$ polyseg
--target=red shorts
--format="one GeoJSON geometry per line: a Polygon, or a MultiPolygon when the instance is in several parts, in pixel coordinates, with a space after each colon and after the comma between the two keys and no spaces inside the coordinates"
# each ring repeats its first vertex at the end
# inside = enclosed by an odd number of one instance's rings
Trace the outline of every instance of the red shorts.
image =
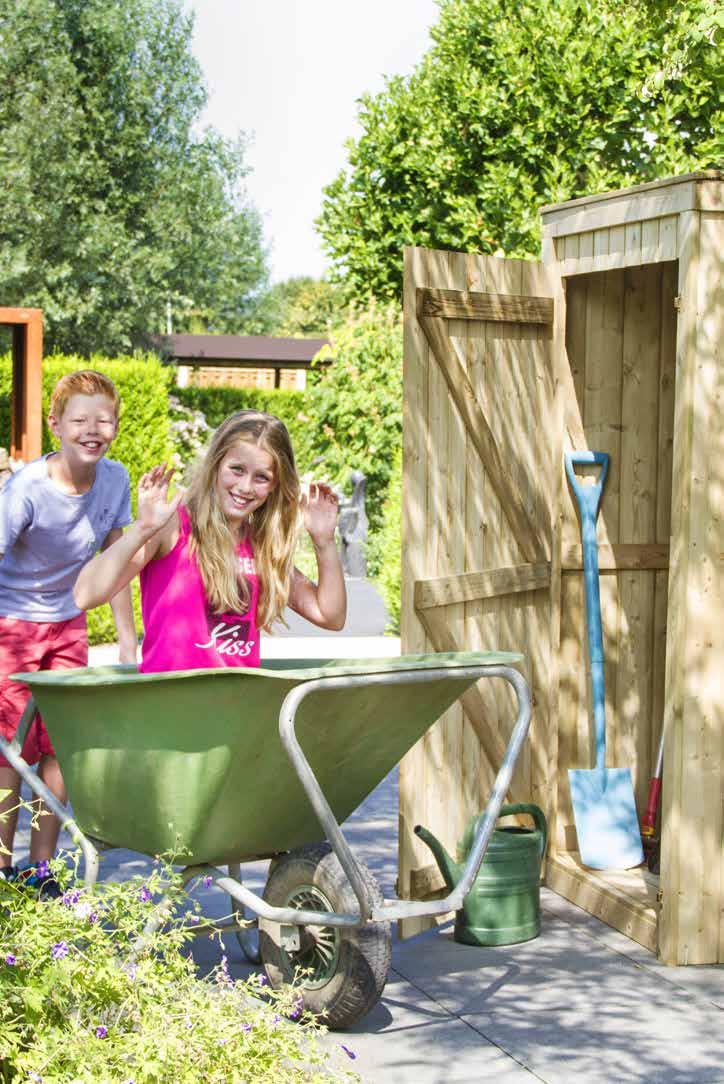
{"type": "MultiPolygon", "coordinates": [[[[74,668],[87,666],[88,649],[85,613],[74,618],[59,622],[38,623],[7,617],[0,617],[0,732],[7,742],[13,739],[30,694],[27,686],[8,679],[11,673],[74,668]]],[[[22,755],[29,764],[35,764],[45,755],[55,756],[54,750],[40,715],[36,714],[23,746],[22,755]]],[[[8,766],[7,760],[0,754],[0,766],[8,766]]]]}

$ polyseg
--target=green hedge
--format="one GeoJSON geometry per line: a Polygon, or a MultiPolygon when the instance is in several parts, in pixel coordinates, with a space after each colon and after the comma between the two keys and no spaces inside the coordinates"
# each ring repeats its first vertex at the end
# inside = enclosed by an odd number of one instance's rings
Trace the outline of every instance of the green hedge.
{"type": "Polygon", "coordinates": [[[281,419],[288,428],[296,453],[298,442],[296,438],[302,424],[300,418],[306,399],[306,392],[277,389],[273,390],[251,388],[209,387],[177,387],[172,388],[172,393],[186,408],[203,412],[209,426],[214,430],[229,415],[243,409],[252,409],[273,414],[281,419]]]}
{"type": "MultiPolygon", "coordinates": [[[[156,355],[137,355],[111,359],[103,357],[50,356],[43,359],[43,452],[51,451],[58,445],[47,428],[47,415],[51,393],[60,376],[78,369],[93,368],[102,372],[115,382],[121,398],[121,409],[119,433],[111,448],[110,457],[124,463],[130,474],[132,500],[135,508],[137,482],[143,472],[156,463],[169,459],[172,451],[169,430],[169,412],[168,397],[173,371],[162,365],[156,355]]],[[[12,383],[12,364],[10,356],[0,357],[0,446],[8,448],[10,439],[10,403],[12,383]]],[[[116,639],[115,627],[109,605],[89,613],[89,640],[91,644],[111,642],[116,639]]],[[[137,584],[134,588],[134,605],[137,627],[141,628],[137,584]]]]}
{"type": "Polygon", "coordinates": [[[399,446],[394,457],[393,465],[386,496],[382,509],[382,526],[380,532],[371,538],[368,556],[368,563],[379,570],[377,582],[384,600],[389,617],[388,631],[398,633],[400,628],[401,549],[402,454],[399,446]]]}

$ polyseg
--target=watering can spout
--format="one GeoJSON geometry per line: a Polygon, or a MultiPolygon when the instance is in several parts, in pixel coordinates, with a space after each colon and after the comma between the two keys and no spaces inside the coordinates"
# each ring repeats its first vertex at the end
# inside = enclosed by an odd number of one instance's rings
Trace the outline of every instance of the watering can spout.
{"type": "Polygon", "coordinates": [[[424,826],[418,825],[414,830],[416,835],[430,848],[445,881],[447,888],[451,891],[456,887],[461,877],[462,867],[453,860],[439,840],[424,826]]]}

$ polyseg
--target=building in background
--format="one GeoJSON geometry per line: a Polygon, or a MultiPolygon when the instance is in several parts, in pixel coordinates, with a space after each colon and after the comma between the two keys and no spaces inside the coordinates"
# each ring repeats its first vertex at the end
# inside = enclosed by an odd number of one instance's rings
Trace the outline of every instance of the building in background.
{"type": "Polygon", "coordinates": [[[154,337],[154,343],[166,359],[177,363],[178,369],[177,381],[179,386],[227,386],[240,388],[251,387],[270,389],[279,388],[304,390],[306,383],[306,373],[315,357],[323,347],[329,345],[328,340],[323,338],[295,338],[209,334],[173,334],[154,337]]]}

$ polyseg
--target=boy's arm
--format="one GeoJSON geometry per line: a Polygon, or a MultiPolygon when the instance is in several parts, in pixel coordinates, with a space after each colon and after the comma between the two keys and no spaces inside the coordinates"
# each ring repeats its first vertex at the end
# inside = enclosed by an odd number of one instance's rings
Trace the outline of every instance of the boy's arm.
{"type": "MultiPolygon", "coordinates": [[[[130,582],[109,600],[118,634],[119,650],[119,662],[136,664],[137,659],[137,651],[138,639],[133,611],[130,582]]],[[[101,547],[101,553],[123,536],[122,528],[113,528],[108,534],[101,547]]]]}

